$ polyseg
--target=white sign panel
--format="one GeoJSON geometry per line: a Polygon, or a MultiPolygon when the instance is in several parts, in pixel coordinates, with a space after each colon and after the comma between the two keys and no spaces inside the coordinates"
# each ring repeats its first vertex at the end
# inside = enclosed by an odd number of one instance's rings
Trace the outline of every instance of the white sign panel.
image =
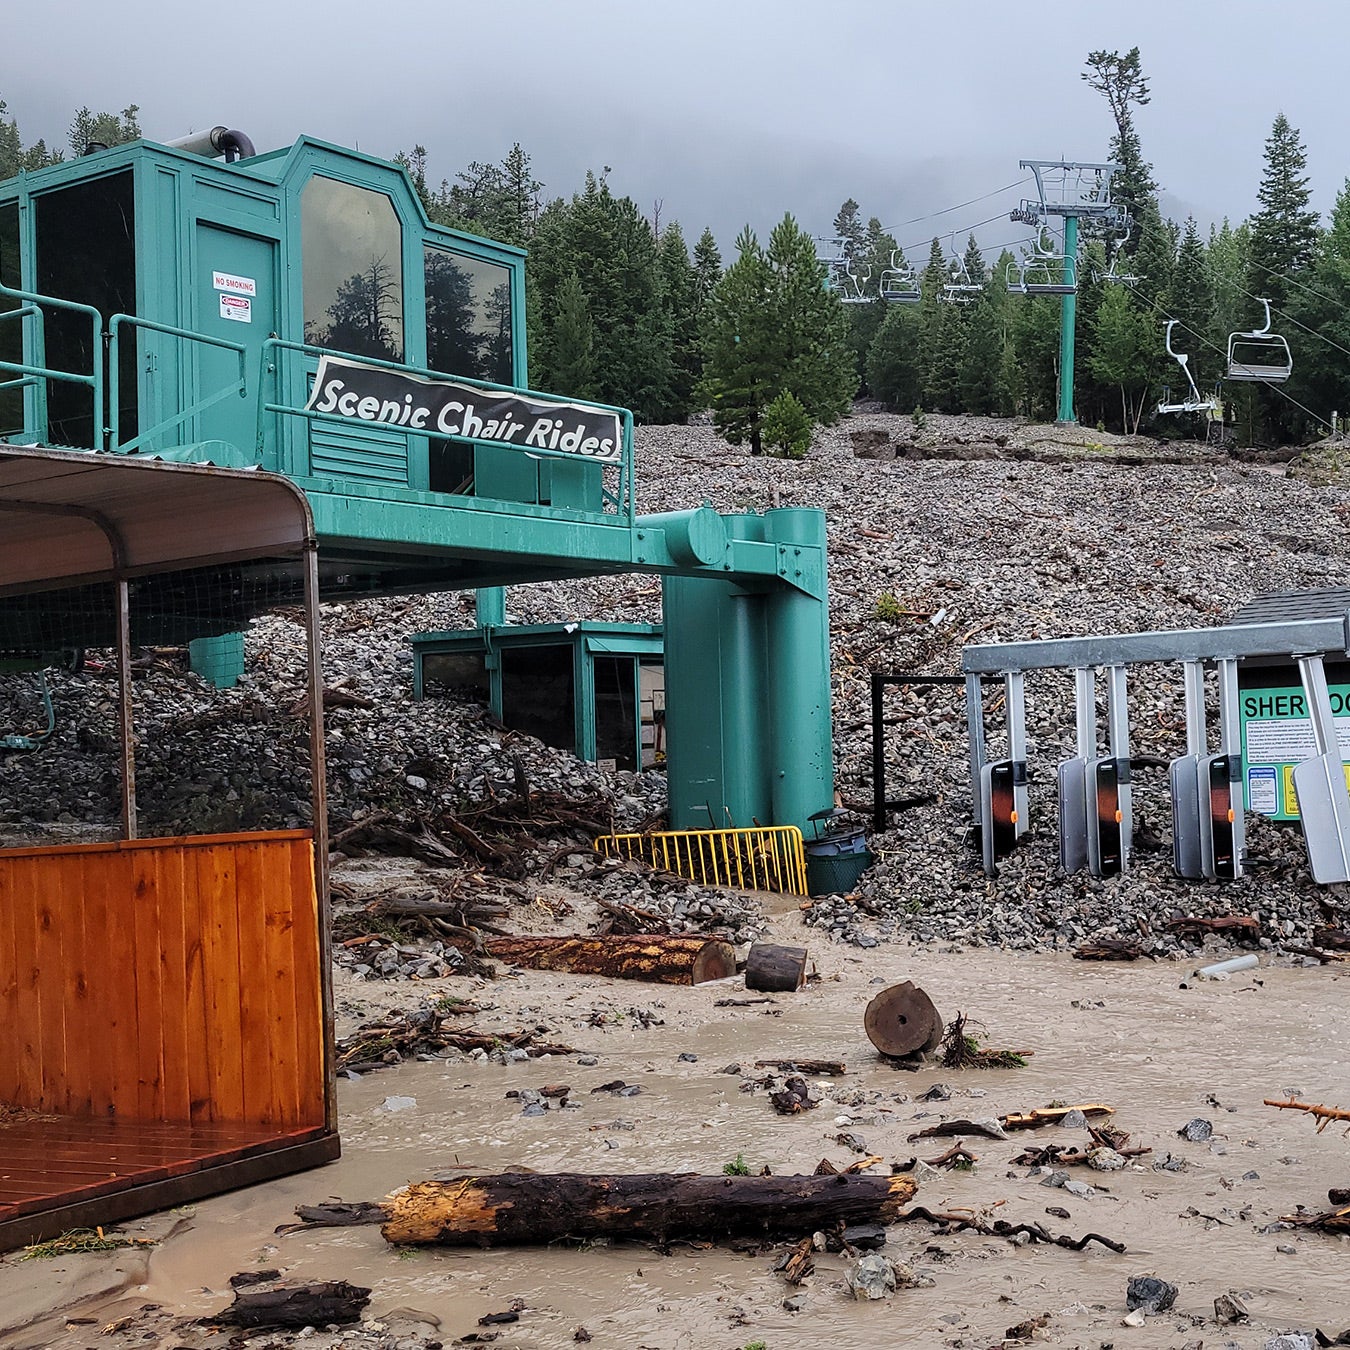
{"type": "Polygon", "coordinates": [[[219,298],[220,306],[220,317],[226,320],[247,323],[251,323],[251,300],[244,296],[222,293],[219,298]]]}
{"type": "Polygon", "coordinates": [[[246,277],[217,271],[213,271],[213,288],[218,291],[252,297],[256,297],[257,291],[257,284],[254,278],[246,277]]]}

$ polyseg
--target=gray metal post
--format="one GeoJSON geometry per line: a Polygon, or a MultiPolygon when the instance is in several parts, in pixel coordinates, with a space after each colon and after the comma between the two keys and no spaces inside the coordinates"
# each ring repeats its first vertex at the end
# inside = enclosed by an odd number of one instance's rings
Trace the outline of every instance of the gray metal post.
{"type": "Polygon", "coordinates": [[[1321,655],[1297,656],[1317,754],[1293,767],[1293,778],[1299,804],[1299,812],[1314,880],[1323,884],[1350,880],[1350,796],[1347,792],[1342,759],[1321,655]]]}
{"type": "Polygon", "coordinates": [[[1004,676],[1006,713],[1008,726],[1008,757],[1013,766],[1013,791],[1016,835],[1020,836],[1028,830],[1028,789],[1025,776],[1026,756],[1024,673],[1010,672],[1004,676]]]}
{"type": "MultiPolygon", "coordinates": [[[[1219,751],[1226,758],[1232,817],[1233,875],[1235,879],[1243,874],[1243,860],[1245,852],[1245,792],[1242,776],[1238,670],[1238,663],[1235,659],[1225,658],[1218,661],[1219,687],[1219,751]]],[[[1213,843],[1211,834],[1209,843],[1212,865],[1213,843]]]]}
{"type": "Polygon", "coordinates": [[[967,675],[965,682],[973,823],[978,826],[982,819],[981,791],[982,771],[986,761],[982,689],[979,675],[967,675]]]}
{"type": "Polygon", "coordinates": [[[1129,871],[1132,836],[1132,825],[1129,736],[1126,667],[1122,665],[1111,665],[1107,671],[1109,751],[1117,763],[1118,808],[1120,813],[1120,869],[1122,873],[1129,871]]]}

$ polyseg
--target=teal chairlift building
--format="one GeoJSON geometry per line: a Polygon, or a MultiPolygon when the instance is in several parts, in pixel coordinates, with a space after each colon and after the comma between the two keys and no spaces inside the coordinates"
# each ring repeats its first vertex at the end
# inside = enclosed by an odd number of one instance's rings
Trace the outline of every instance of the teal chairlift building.
{"type": "MultiPolygon", "coordinates": [[[[631,414],[527,390],[523,251],[431,224],[405,171],[386,161],[306,137],[285,149],[223,161],[142,140],[0,182],[0,439],[19,444],[257,468],[289,477],[305,491],[313,513],[325,599],[498,586],[557,578],[645,571],[663,576],[667,742],[673,827],[805,823],[833,800],[824,514],[806,508],[722,516],[707,506],[649,516],[638,513],[631,414]],[[360,364],[341,368],[447,398],[445,380],[459,388],[454,418],[407,426],[380,404],[318,399],[314,382],[324,356],[360,364]],[[556,425],[552,436],[529,433],[509,443],[482,411],[505,399],[556,425]],[[608,456],[588,453],[577,423],[609,418],[618,441],[608,456]]],[[[301,584],[284,566],[242,561],[231,592],[193,610],[166,594],[153,639],[196,642],[203,661],[246,624],[258,594],[275,603],[301,584]]],[[[53,630],[53,613],[0,598],[0,629],[9,647],[53,630]]],[[[63,646],[101,645],[73,605],[62,627],[63,646]]],[[[248,520],[239,521],[241,557],[247,552],[248,520]]],[[[157,582],[144,581],[143,611],[157,582]]]]}

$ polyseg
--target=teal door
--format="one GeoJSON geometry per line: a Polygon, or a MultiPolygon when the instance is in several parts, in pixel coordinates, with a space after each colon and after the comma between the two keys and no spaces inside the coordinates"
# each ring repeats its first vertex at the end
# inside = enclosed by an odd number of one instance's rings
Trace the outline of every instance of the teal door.
{"type": "MultiPolygon", "coordinates": [[[[225,440],[243,452],[248,461],[255,462],[262,345],[276,327],[275,298],[275,242],[200,222],[197,228],[195,295],[197,300],[195,330],[206,336],[244,346],[247,398],[234,393],[198,414],[195,440],[225,440]]],[[[240,360],[236,352],[203,344],[191,344],[197,348],[192,368],[196,370],[198,385],[194,399],[205,399],[238,381],[240,360]]]]}

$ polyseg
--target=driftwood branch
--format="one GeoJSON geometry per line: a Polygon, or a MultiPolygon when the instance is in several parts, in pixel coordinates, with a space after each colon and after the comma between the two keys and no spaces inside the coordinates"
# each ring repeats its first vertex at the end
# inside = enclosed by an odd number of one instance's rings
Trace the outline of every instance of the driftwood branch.
{"type": "MultiPolygon", "coordinates": [[[[1302,1103],[1292,1097],[1287,1100],[1265,1099],[1263,1104],[1280,1109],[1292,1109],[1308,1113],[1318,1119],[1317,1132],[1321,1133],[1331,1121],[1341,1121],[1350,1122],[1350,1110],[1318,1104],[1302,1103]]],[[[1350,1134],[1348,1127],[1346,1134],[1350,1134]]]]}

